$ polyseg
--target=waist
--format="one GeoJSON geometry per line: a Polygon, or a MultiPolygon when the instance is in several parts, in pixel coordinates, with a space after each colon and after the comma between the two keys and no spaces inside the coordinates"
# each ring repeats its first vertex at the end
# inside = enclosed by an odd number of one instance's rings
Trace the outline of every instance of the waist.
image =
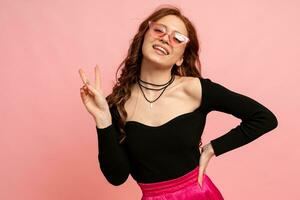
{"type": "Polygon", "coordinates": [[[164,181],[152,183],[143,183],[137,182],[137,183],[141,189],[144,196],[151,196],[174,192],[182,189],[189,186],[194,185],[198,183],[198,181],[199,165],[192,170],[181,176],[174,179],[172,179],[164,181]]]}

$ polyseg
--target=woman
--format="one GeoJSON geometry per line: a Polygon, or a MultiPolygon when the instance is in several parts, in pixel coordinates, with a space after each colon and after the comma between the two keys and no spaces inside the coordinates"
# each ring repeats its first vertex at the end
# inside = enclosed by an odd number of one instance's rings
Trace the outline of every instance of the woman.
{"type": "Polygon", "coordinates": [[[79,70],[84,86],[80,89],[82,100],[87,110],[95,118],[99,149],[98,157],[101,171],[110,183],[117,186],[123,184],[130,174],[141,188],[143,195],[141,200],[160,200],[164,199],[179,200],[187,200],[202,199],[219,200],[223,199],[221,193],[205,172],[209,162],[212,157],[221,155],[246,144],[277,127],[277,119],[273,113],[263,105],[251,98],[230,90],[208,78],[203,78],[200,74],[200,62],[198,54],[199,47],[196,30],[190,21],[175,7],[165,7],[156,10],[140,24],[139,29],[130,46],[127,57],[121,64],[118,69],[124,64],[122,72],[111,94],[105,97],[101,89],[100,71],[98,66],[95,67],[95,86],[90,84],[82,69],[79,70]],[[202,147],[201,137],[205,124],[207,114],[214,110],[230,114],[242,120],[241,124],[231,130],[227,133],[211,141],[202,147]]]}

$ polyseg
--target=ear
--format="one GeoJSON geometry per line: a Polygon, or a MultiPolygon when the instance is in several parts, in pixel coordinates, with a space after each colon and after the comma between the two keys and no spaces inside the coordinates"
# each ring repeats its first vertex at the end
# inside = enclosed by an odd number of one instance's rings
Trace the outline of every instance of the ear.
{"type": "Polygon", "coordinates": [[[183,62],[184,58],[183,60],[183,57],[177,61],[176,64],[178,66],[180,66],[183,62]]]}

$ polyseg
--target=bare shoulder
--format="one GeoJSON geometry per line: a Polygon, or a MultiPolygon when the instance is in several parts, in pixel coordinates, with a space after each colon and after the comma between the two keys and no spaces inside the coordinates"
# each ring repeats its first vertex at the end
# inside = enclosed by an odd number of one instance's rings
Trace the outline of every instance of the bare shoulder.
{"type": "Polygon", "coordinates": [[[202,90],[201,83],[199,77],[183,77],[184,79],[184,91],[191,97],[196,100],[201,100],[202,94],[202,90]]]}

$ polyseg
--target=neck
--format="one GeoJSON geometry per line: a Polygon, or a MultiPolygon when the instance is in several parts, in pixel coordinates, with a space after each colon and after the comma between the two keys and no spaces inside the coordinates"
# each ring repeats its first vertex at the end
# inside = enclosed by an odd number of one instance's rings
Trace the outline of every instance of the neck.
{"type": "Polygon", "coordinates": [[[140,78],[141,80],[155,84],[164,84],[168,82],[170,80],[171,76],[171,71],[172,67],[168,67],[160,65],[156,63],[154,63],[146,59],[144,59],[142,60],[140,78]]]}

